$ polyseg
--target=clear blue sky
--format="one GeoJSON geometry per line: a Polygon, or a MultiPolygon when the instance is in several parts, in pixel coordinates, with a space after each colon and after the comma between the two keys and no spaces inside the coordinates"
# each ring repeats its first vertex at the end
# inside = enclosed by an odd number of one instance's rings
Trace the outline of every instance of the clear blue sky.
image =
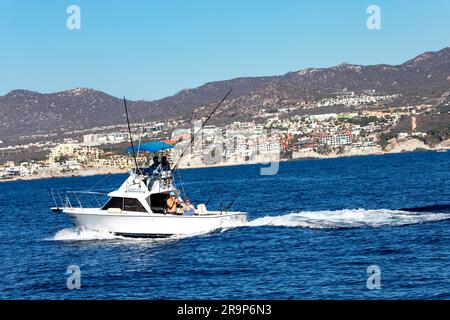
{"type": "Polygon", "coordinates": [[[0,95],[15,89],[25,89],[43,92],[54,92],[76,87],[87,87],[101,90],[116,96],[126,96],[131,99],[157,99],[173,94],[184,88],[192,88],[207,82],[243,76],[275,75],[310,67],[328,67],[344,62],[359,64],[401,63],[425,51],[441,49],[450,46],[450,1],[352,0],[333,1],[327,0],[291,1],[239,0],[146,0],[137,1],[92,0],[50,1],[0,0],[0,95]],[[382,29],[374,31],[366,28],[367,7],[372,4],[380,5],[382,29]],[[66,29],[67,7],[76,3],[81,9],[81,30],[66,29]]]}

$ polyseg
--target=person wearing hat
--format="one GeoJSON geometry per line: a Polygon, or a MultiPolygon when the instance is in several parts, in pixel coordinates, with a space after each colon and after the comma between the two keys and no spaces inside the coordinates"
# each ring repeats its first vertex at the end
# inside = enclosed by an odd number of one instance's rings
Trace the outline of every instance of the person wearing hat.
{"type": "Polygon", "coordinates": [[[176,196],[175,192],[172,191],[169,193],[169,197],[166,202],[167,210],[168,213],[177,214],[177,205],[182,203],[176,197],[176,196]]]}

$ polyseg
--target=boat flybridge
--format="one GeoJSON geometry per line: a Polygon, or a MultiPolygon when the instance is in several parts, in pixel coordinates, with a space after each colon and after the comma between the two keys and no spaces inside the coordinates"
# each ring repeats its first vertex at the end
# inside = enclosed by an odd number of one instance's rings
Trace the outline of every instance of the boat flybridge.
{"type": "Polygon", "coordinates": [[[160,172],[156,175],[150,175],[142,174],[140,170],[129,170],[129,176],[118,189],[107,194],[109,198],[102,206],[97,197],[102,193],[88,191],[84,192],[72,191],[62,191],[50,190],[56,205],[51,209],[55,212],[64,212],[72,218],[76,226],[96,231],[107,231],[119,235],[133,237],[165,237],[173,235],[181,235],[201,233],[239,225],[247,221],[247,212],[230,212],[226,210],[216,211],[209,211],[204,204],[199,204],[195,210],[195,215],[184,215],[182,208],[177,208],[177,213],[168,213],[166,209],[166,202],[171,192],[175,193],[177,197],[181,199],[179,190],[175,187],[171,171],[160,172]],[[98,206],[84,206],[81,200],[84,197],[97,202],[98,206]]]}

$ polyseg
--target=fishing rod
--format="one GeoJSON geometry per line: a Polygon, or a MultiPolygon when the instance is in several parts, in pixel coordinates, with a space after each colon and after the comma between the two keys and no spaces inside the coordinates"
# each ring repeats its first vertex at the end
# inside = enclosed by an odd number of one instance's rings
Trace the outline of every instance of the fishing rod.
{"type": "Polygon", "coordinates": [[[225,208],[225,212],[228,212],[231,207],[234,203],[236,199],[237,199],[239,195],[239,191],[237,191],[233,199],[229,205],[225,208]]]}
{"type": "Polygon", "coordinates": [[[140,171],[138,167],[137,161],[136,154],[133,142],[130,125],[126,100],[125,95],[123,98],[126,115],[126,117],[128,128],[132,150],[133,157],[135,165],[135,172],[136,174],[138,170],[140,171]]]}
{"type": "Polygon", "coordinates": [[[211,194],[205,204],[206,207],[209,203],[212,197],[212,194],[211,194]]]}
{"type": "Polygon", "coordinates": [[[219,193],[220,205],[220,211],[221,215],[223,211],[224,206],[223,208],[223,200],[221,195],[219,193]]]}
{"type": "Polygon", "coordinates": [[[219,103],[213,110],[209,115],[202,125],[200,129],[195,133],[193,135],[189,144],[184,148],[180,157],[174,167],[172,171],[173,172],[177,169],[179,165],[181,160],[185,154],[186,150],[191,146],[194,141],[196,137],[206,124],[212,116],[229,95],[231,93],[232,89],[231,88],[228,92],[219,103]]]}
{"type": "MultiPolygon", "coordinates": [[[[228,212],[231,207],[234,203],[241,193],[239,192],[242,190],[237,189],[234,196],[233,195],[233,199],[227,207],[225,208],[225,212],[228,212]]],[[[246,181],[249,182],[250,182],[248,176],[246,176],[246,181]]]]}

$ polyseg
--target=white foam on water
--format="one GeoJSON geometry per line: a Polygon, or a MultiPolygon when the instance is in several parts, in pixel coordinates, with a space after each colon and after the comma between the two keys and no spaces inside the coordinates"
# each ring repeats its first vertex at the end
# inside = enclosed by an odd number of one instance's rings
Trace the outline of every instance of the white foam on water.
{"type": "Polygon", "coordinates": [[[345,210],[327,211],[306,211],[277,216],[267,216],[250,221],[241,226],[248,227],[273,226],[294,227],[315,228],[320,229],[343,228],[368,227],[398,226],[450,219],[450,214],[444,213],[409,212],[396,210],[380,209],[376,210],[356,209],[343,209],[345,210]]]}
{"type": "Polygon", "coordinates": [[[80,241],[103,240],[114,240],[116,239],[133,242],[166,242],[172,240],[179,240],[187,238],[205,235],[211,232],[211,231],[200,232],[196,233],[181,235],[173,235],[169,237],[159,238],[149,238],[129,237],[117,235],[111,232],[105,231],[97,231],[91,230],[81,227],[75,227],[73,228],[66,228],[59,231],[52,237],[51,237],[46,240],[63,241],[80,241]]]}
{"type": "Polygon", "coordinates": [[[50,240],[65,241],[79,241],[100,240],[119,239],[124,238],[107,231],[95,231],[83,228],[67,228],[59,231],[52,237],[51,236],[50,240]]]}

